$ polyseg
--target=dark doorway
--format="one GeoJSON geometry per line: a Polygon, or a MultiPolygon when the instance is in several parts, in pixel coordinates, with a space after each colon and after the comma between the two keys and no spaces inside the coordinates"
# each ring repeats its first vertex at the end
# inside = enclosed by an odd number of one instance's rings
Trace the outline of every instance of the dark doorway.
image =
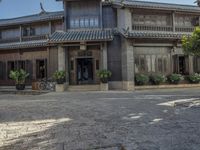
{"type": "Polygon", "coordinates": [[[180,55],[175,55],[174,57],[173,55],[174,65],[174,73],[182,74],[183,75],[187,75],[189,72],[189,60],[188,56],[180,55]]]}
{"type": "Polygon", "coordinates": [[[42,79],[47,78],[47,60],[45,59],[41,59],[43,60],[36,60],[36,78],[38,79],[42,79]]]}
{"type": "Polygon", "coordinates": [[[186,63],[185,56],[179,56],[179,73],[183,75],[187,74],[186,73],[186,63]]]}
{"type": "Polygon", "coordinates": [[[77,81],[78,83],[76,84],[89,84],[93,83],[93,59],[91,58],[78,58],[77,61],[77,81]]]}

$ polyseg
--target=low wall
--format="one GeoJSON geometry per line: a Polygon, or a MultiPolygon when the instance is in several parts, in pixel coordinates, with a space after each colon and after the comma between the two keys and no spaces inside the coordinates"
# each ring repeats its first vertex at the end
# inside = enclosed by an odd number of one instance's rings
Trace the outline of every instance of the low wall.
{"type": "Polygon", "coordinates": [[[139,86],[135,86],[135,90],[141,90],[156,89],[164,89],[179,88],[200,88],[200,84],[184,84],[172,85],[168,84],[170,85],[151,85],[139,86]]]}

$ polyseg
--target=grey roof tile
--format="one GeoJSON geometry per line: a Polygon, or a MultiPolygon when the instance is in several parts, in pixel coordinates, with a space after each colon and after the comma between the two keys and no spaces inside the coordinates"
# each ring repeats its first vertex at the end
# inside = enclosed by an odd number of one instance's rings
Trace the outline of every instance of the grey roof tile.
{"type": "Polygon", "coordinates": [[[99,29],[95,29],[93,30],[76,30],[64,32],[65,31],[58,31],[54,33],[53,34],[50,38],[49,42],[52,43],[57,43],[68,42],[72,42],[89,41],[108,41],[113,39],[113,30],[109,29],[105,29],[101,30],[99,29]]]}
{"type": "Polygon", "coordinates": [[[53,20],[62,19],[64,16],[64,12],[62,11],[58,11],[60,12],[47,12],[33,15],[20,17],[16,18],[6,19],[0,19],[0,26],[16,25],[21,24],[30,23],[40,21],[46,21],[53,20]]]}
{"type": "Polygon", "coordinates": [[[189,36],[193,33],[187,33],[171,32],[163,32],[147,31],[132,31],[134,32],[129,32],[126,34],[121,33],[127,38],[151,38],[166,39],[181,39],[185,34],[185,36],[189,36]]]}
{"type": "Polygon", "coordinates": [[[124,1],[119,0],[115,0],[113,3],[114,5],[118,5],[123,7],[127,7],[142,8],[160,9],[174,10],[179,11],[185,11],[200,12],[200,7],[192,5],[173,4],[167,3],[152,2],[146,1],[129,0],[122,0],[124,1]]]}
{"type": "Polygon", "coordinates": [[[20,42],[9,43],[1,44],[0,45],[0,50],[5,50],[14,49],[23,48],[27,48],[40,47],[47,46],[48,43],[47,40],[37,40],[35,41],[20,42]]]}

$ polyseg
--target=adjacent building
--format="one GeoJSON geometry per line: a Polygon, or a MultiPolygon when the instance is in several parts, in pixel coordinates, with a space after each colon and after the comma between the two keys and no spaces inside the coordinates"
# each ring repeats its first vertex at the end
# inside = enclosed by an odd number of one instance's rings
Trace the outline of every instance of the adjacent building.
{"type": "Polygon", "coordinates": [[[110,89],[134,90],[134,76],[138,73],[150,74],[155,73],[160,73],[166,75],[173,73],[179,73],[185,75],[200,71],[200,58],[184,54],[181,45],[181,39],[183,35],[190,36],[195,27],[200,25],[200,7],[194,6],[150,2],[146,2],[131,0],[115,0],[111,1],[91,0],[63,0],[64,11],[58,12],[47,12],[43,9],[39,14],[10,19],[0,20],[0,85],[11,85],[13,84],[8,75],[10,70],[22,68],[31,74],[27,83],[44,78],[49,78],[57,70],[65,70],[67,75],[67,82],[71,85],[99,84],[99,80],[96,74],[99,69],[108,69],[113,73],[109,83],[110,89]]]}

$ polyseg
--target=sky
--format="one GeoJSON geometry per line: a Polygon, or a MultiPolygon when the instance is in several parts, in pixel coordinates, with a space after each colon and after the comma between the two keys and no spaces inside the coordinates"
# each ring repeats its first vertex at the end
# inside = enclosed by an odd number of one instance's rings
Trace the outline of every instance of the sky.
{"type": "MultiPolygon", "coordinates": [[[[63,10],[62,2],[56,2],[56,0],[2,0],[0,3],[0,19],[4,19],[18,17],[26,15],[30,15],[39,13],[40,11],[40,2],[44,3],[43,4],[44,9],[47,11],[56,11],[63,10]]],[[[148,1],[163,2],[172,3],[183,4],[187,4],[194,5],[194,1],[196,0],[159,0],[142,0],[144,1],[148,1]]]]}

